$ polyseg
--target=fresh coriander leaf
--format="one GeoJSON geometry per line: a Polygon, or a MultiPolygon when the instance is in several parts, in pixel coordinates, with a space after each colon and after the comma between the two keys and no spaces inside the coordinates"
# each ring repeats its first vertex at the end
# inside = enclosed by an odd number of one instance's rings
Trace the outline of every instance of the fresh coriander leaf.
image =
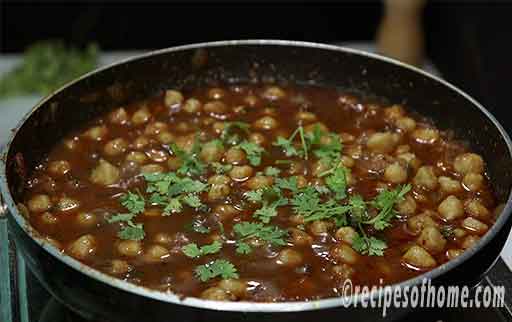
{"type": "Polygon", "coordinates": [[[238,146],[243,150],[244,150],[246,154],[250,164],[254,166],[259,166],[261,163],[261,156],[263,152],[265,152],[264,148],[263,148],[259,145],[258,144],[246,141],[244,141],[238,146]]]}
{"type": "Polygon", "coordinates": [[[176,213],[181,212],[183,207],[181,202],[179,198],[170,198],[166,206],[164,208],[163,215],[169,215],[173,213],[176,213]]]}
{"type": "Polygon", "coordinates": [[[182,164],[176,172],[181,175],[193,176],[197,176],[202,174],[205,172],[206,166],[198,157],[198,155],[201,149],[201,144],[197,138],[192,148],[192,151],[189,153],[181,149],[175,144],[171,144],[170,147],[176,156],[182,160],[182,164]]]}
{"type": "Polygon", "coordinates": [[[116,214],[111,216],[107,218],[106,219],[108,223],[123,222],[128,222],[132,220],[136,215],[137,214],[131,213],[128,213],[124,214],[116,214]]]}
{"type": "Polygon", "coordinates": [[[206,255],[213,254],[219,252],[222,247],[222,243],[218,241],[215,241],[211,244],[202,246],[199,248],[196,243],[191,243],[184,246],[182,248],[183,253],[187,256],[193,258],[197,258],[206,255]]]}
{"type": "Polygon", "coordinates": [[[144,198],[141,195],[130,192],[127,192],[129,193],[123,195],[120,199],[121,204],[132,213],[137,214],[144,212],[145,204],[144,198]]]}
{"type": "Polygon", "coordinates": [[[346,180],[346,174],[348,170],[343,167],[336,167],[330,175],[326,177],[325,182],[327,186],[335,195],[335,199],[338,200],[344,199],[346,196],[347,181],[346,180]]]}
{"type": "Polygon", "coordinates": [[[332,199],[322,202],[318,193],[313,187],[307,187],[302,189],[297,193],[293,197],[290,201],[295,213],[304,217],[304,221],[307,222],[326,219],[335,218],[340,225],[346,224],[346,214],[351,208],[347,205],[339,205],[336,201],[332,199]]]}
{"type": "Polygon", "coordinates": [[[366,203],[360,195],[354,195],[349,198],[349,203],[351,215],[351,220],[356,224],[362,223],[368,219],[366,203]]]}
{"type": "Polygon", "coordinates": [[[273,217],[277,216],[278,213],[275,205],[265,205],[258,209],[253,213],[253,217],[254,217],[260,220],[264,223],[269,223],[273,217]]]}
{"type": "Polygon", "coordinates": [[[195,272],[197,277],[203,282],[205,282],[213,278],[220,277],[223,279],[238,278],[237,270],[233,264],[226,260],[220,259],[215,260],[215,261],[202,265],[196,267],[195,272]]]}
{"type": "Polygon", "coordinates": [[[197,245],[196,243],[190,243],[188,244],[183,246],[181,249],[184,254],[189,257],[194,258],[200,257],[202,254],[200,249],[197,245]]]}
{"type": "Polygon", "coordinates": [[[244,242],[240,242],[240,241],[235,245],[237,245],[236,252],[240,254],[248,254],[252,252],[252,249],[250,245],[244,242]]]}
{"type": "Polygon", "coordinates": [[[381,211],[374,217],[364,222],[365,224],[369,224],[373,225],[376,230],[383,230],[391,225],[391,220],[396,216],[396,212],[394,209],[395,204],[403,199],[406,193],[408,193],[412,188],[410,184],[408,184],[403,186],[399,186],[395,189],[391,191],[385,190],[381,191],[377,197],[370,204],[381,211]]]}
{"type": "Polygon", "coordinates": [[[328,187],[321,185],[315,185],[314,187],[317,192],[322,195],[330,194],[331,192],[331,191],[328,187]]]}
{"type": "Polygon", "coordinates": [[[224,122],[224,128],[220,136],[221,140],[229,144],[238,144],[240,141],[240,135],[236,131],[238,130],[239,133],[247,135],[251,133],[249,132],[250,126],[248,123],[236,121],[234,122],[224,122]]]}
{"type": "Polygon", "coordinates": [[[211,163],[211,165],[213,168],[216,174],[223,174],[228,172],[234,167],[230,164],[225,164],[225,165],[219,162],[215,162],[211,163]]]}
{"type": "Polygon", "coordinates": [[[247,222],[242,222],[234,225],[233,230],[240,241],[251,238],[257,238],[274,245],[282,246],[286,245],[286,239],[288,232],[276,226],[265,226],[261,223],[247,222]]]}
{"type": "Polygon", "coordinates": [[[281,170],[277,168],[270,166],[269,166],[265,168],[264,173],[267,176],[277,177],[281,172],[281,170]]]}
{"type": "Polygon", "coordinates": [[[277,178],[276,181],[276,186],[280,189],[284,190],[288,190],[292,192],[297,192],[298,190],[298,180],[296,176],[291,176],[293,177],[283,178],[277,178]]]}
{"type": "Polygon", "coordinates": [[[375,256],[384,256],[384,251],[387,247],[385,242],[374,237],[367,237],[363,235],[357,235],[353,240],[352,248],[358,252],[364,255],[375,256]]]}
{"type": "Polygon", "coordinates": [[[145,235],[144,229],[143,228],[143,224],[140,223],[138,224],[129,223],[128,225],[124,227],[118,232],[118,236],[120,239],[127,240],[140,240],[144,239],[145,235]]]}
{"type": "Polygon", "coordinates": [[[244,195],[246,199],[252,202],[261,202],[263,199],[263,189],[259,189],[257,190],[247,191],[244,195]]]}
{"type": "Polygon", "coordinates": [[[287,157],[298,156],[299,156],[299,151],[294,145],[292,139],[287,139],[279,136],[276,141],[272,144],[281,148],[287,157]]]}
{"type": "Polygon", "coordinates": [[[184,196],[183,195],[182,201],[189,206],[193,208],[198,208],[202,206],[204,206],[203,205],[200,199],[197,195],[193,194],[188,194],[184,196]]]}

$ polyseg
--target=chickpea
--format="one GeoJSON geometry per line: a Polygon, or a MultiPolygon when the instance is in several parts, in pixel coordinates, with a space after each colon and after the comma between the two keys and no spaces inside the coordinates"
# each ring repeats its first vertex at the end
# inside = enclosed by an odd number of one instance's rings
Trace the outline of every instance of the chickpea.
{"type": "Polygon", "coordinates": [[[354,159],[360,159],[362,155],[362,146],[358,145],[352,145],[354,146],[349,146],[344,149],[345,153],[349,156],[354,159]]]}
{"type": "Polygon", "coordinates": [[[440,135],[438,130],[431,128],[418,128],[411,133],[411,137],[417,142],[423,144],[432,144],[439,140],[440,135]]]}
{"type": "Polygon", "coordinates": [[[228,196],[231,191],[231,189],[229,185],[225,184],[212,184],[208,193],[208,200],[211,201],[222,199],[228,196]]]}
{"type": "Polygon", "coordinates": [[[387,166],[384,173],[384,177],[387,182],[394,183],[402,183],[406,181],[407,179],[407,170],[397,162],[396,162],[387,166]]]}
{"type": "Polygon", "coordinates": [[[202,105],[200,101],[194,98],[191,98],[186,100],[183,106],[183,110],[187,113],[191,114],[195,114],[201,112],[202,108],[202,105]]]}
{"type": "Polygon", "coordinates": [[[201,293],[200,297],[203,299],[207,300],[218,301],[227,301],[234,300],[234,296],[229,294],[227,291],[221,288],[217,287],[210,287],[201,293]]]}
{"type": "Polygon", "coordinates": [[[261,145],[265,144],[266,140],[265,136],[264,135],[260,133],[254,132],[249,135],[249,140],[252,144],[253,143],[257,144],[261,146],[261,145]]]}
{"type": "Polygon", "coordinates": [[[44,212],[48,210],[52,207],[52,204],[48,195],[43,194],[39,194],[34,196],[28,201],[28,208],[30,212],[37,213],[44,212]]]}
{"type": "Polygon", "coordinates": [[[160,173],[164,172],[164,168],[160,165],[158,164],[149,164],[142,166],[140,169],[140,173],[160,173]]]}
{"type": "Polygon", "coordinates": [[[111,261],[109,269],[109,272],[114,275],[120,275],[125,274],[131,271],[132,267],[125,261],[123,260],[115,259],[111,261]]]}
{"type": "Polygon", "coordinates": [[[97,217],[94,213],[86,212],[81,212],[76,215],[76,222],[79,226],[86,227],[90,227],[96,224],[98,220],[97,217]]]}
{"type": "Polygon", "coordinates": [[[393,105],[384,109],[384,117],[389,120],[395,120],[401,117],[405,114],[404,108],[400,105],[393,105]]]}
{"type": "Polygon", "coordinates": [[[167,161],[168,157],[169,156],[167,151],[154,149],[148,149],[150,150],[146,151],[146,155],[154,162],[163,162],[167,161]]]}
{"type": "Polygon", "coordinates": [[[235,166],[229,171],[229,175],[234,181],[238,181],[239,182],[244,181],[251,177],[253,173],[253,169],[251,166],[245,165],[243,166],[235,166]]]}
{"type": "Polygon", "coordinates": [[[154,135],[156,135],[168,129],[168,125],[166,123],[160,122],[153,122],[151,123],[150,123],[145,127],[144,134],[149,136],[154,135]]]}
{"type": "Polygon", "coordinates": [[[179,105],[183,102],[184,98],[181,92],[180,92],[176,90],[167,90],[165,91],[164,104],[168,107],[174,107],[179,105]]]}
{"type": "Polygon", "coordinates": [[[438,253],[442,252],[445,248],[446,244],[446,240],[437,228],[433,226],[429,226],[424,228],[421,233],[416,242],[425,249],[432,253],[438,253]]]}
{"type": "Polygon", "coordinates": [[[418,159],[415,154],[411,153],[405,153],[397,155],[397,158],[406,162],[408,166],[417,171],[421,165],[421,160],[418,159]]]}
{"type": "Polygon", "coordinates": [[[195,134],[191,134],[191,135],[180,136],[176,138],[175,143],[178,148],[185,151],[186,152],[191,152],[193,147],[195,143],[196,138],[195,134]]]}
{"type": "Polygon", "coordinates": [[[351,247],[346,244],[342,243],[342,244],[335,245],[331,250],[331,255],[333,259],[337,262],[339,262],[352,265],[356,263],[359,259],[359,257],[358,253],[351,248],[351,247]]]}
{"type": "Polygon", "coordinates": [[[72,256],[78,259],[85,259],[92,255],[96,252],[97,246],[96,240],[94,236],[89,234],[86,234],[71,242],[67,248],[67,252],[72,256]]]}
{"type": "Polygon", "coordinates": [[[411,152],[409,151],[411,150],[409,145],[405,144],[403,145],[399,145],[396,149],[395,154],[398,155],[403,154],[411,152]]]}
{"type": "Polygon", "coordinates": [[[484,162],[482,158],[478,154],[472,153],[465,153],[456,157],[454,161],[454,170],[463,175],[470,173],[474,173],[479,174],[483,173],[484,169],[484,162]]]}
{"type": "Polygon", "coordinates": [[[175,141],[175,136],[171,133],[167,131],[162,131],[157,135],[157,139],[160,143],[165,144],[169,144],[175,141]]]}
{"type": "Polygon", "coordinates": [[[201,159],[207,163],[216,162],[220,161],[224,153],[224,148],[222,144],[220,142],[216,141],[210,141],[203,146],[201,151],[200,154],[201,159]]]}
{"type": "Polygon", "coordinates": [[[251,107],[253,107],[257,105],[260,101],[259,101],[258,97],[257,97],[253,95],[249,95],[245,97],[243,101],[244,101],[244,103],[251,107]]]}
{"type": "Polygon", "coordinates": [[[163,246],[159,245],[152,245],[145,250],[143,257],[143,259],[147,262],[153,263],[165,261],[170,255],[169,250],[163,246]]]}
{"type": "Polygon", "coordinates": [[[246,153],[241,149],[237,147],[231,147],[231,148],[227,150],[225,154],[225,158],[226,162],[235,165],[243,164],[246,160],[246,153]]]}
{"type": "Polygon", "coordinates": [[[334,226],[332,222],[321,220],[317,220],[319,221],[313,221],[308,227],[309,231],[315,236],[321,236],[327,234],[328,234],[329,230],[333,228],[333,226],[334,226]]]}
{"type": "Polygon", "coordinates": [[[246,293],[247,289],[247,285],[246,283],[236,279],[224,279],[219,282],[218,286],[222,289],[235,296],[240,297],[244,295],[246,293]]]}
{"type": "Polygon", "coordinates": [[[399,140],[399,138],[396,134],[388,132],[378,132],[371,135],[368,139],[366,145],[369,150],[376,153],[388,153],[392,152],[395,148],[399,140]]]}
{"type": "Polygon", "coordinates": [[[174,128],[179,132],[185,133],[194,130],[194,126],[189,122],[185,122],[183,121],[177,123],[174,128]]]}
{"type": "Polygon", "coordinates": [[[414,267],[419,268],[430,268],[436,266],[436,262],[434,258],[423,248],[419,246],[415,245],[408,249],[406,253],[402,256],[402,260],[406,263],[414,267]]]}
{"type": "Polygon", "coordinates": [[[70,150],[74,150],[78,148],[80,144],[79,143],[79,139],[78,137],[74,137],[71,139],[65,140],[64,143],[65,147],[70,150]]]}
{"type": "Polygon", "coordinates": [[[463,189],[458,181],[448,177],[444,176],[439,176],[438,181],[440,187],[440,191],[446,194],[454,194],[458,193],[463,189]]]}
{"type": "Polygon", "coordinates": [[[84,134],[88,139],[96,141],[102,141],[107,136],[108,132],[108,130],[106,126],[102,125],[103,126],[96,126],[92,127],[88,130],[84,134]]]}
{"type": "Polygon", "coordinates": [[[479,237],[475,235],[469,235],[463,240],[462,245],[461,245],[464,250],[468,249],[472,247],[479,241],[480,237],[479,237]]]}
{"type": "Polygon", "coordinates": [[[76,200],[68,197],[61,197],[57,203],[56,207],[59,211],[64,212],[72,211],[79,207],[80,205],[79,201],[76,200]]]}
{"type": "Polygon", "coordinates": [[[289,229],[291,242],[296,246],[305,246],[310,245],[313,243],[313,239],[310,235],[303,231],[299,229],[295,228],[291,228],[289,229]]]}
{"type": "Polygon", "coordinates": [[[447,249],[446,255],[449,260],[451,260],[461,255],[462,255],[463,251],[462,249],[449,249],[448,251],[447,249]]]}
{"type": "Polygon", "coordinates": [[[217,100],[221,99],[225,97],[226,93],[223,89],[219,88],[210,88],[207,94],[208,98],[212,99],[217,100]]]}
{"type": "Polygon", "coordinates": [[[133,145],[135,149],[140,150],[144,148],[150,144],[148,143],[150,143],[148,138],[144,136],[139,136],[134,140],[133,145]]]}
{"type": "Polygon", "coordinates": [[[349,133],[343,132],[342,131],[339,135],[342,143],[345,144],[353,143],[355,140],[355,136],[349,133]]]}
{"type": "Polygon", "coordinates": [[[407,219],[407,226],[410,231],[414,234],[417,234],[425,228],[428,227],[438,227],[437,223],[433,220],[433,217],[437,214],[432,212],[427,211],[413,217],[407,219]]]}
{"type": "Polygon", "coordinates": [[[162,244],[167,245],[173,243],[173,239],[172,236],[167,233],[163,232],[158,232],[160,233],[155,234],[153,240],[154,242],[158,244],[162,244]]]}
{"type": "Polygon", "coordinates": [[[183,163],[182,159],[178,157],[169,157],[167,163],[168,168],[172,171],[175,171],[181,167],[183,163]]]}
{"type": "Polygon", "coordinates": [[[405,132],[410,132],[416,129],[416,124],[415,120],[409,117],[401,117],[397,119],[396,119],[394,125],[395,123],[395,126],[405,132]]]}
{"type": "Polygon", "coordinates": [[[227,112],[228,110],[228,108],[223,102],[219,101],[210,101],[212,102],[207,102],[204,106],[204,111],[210,114],[223,114],[227,112]]]}
{"type": "Polygon", "coordinates": [[[302,254],[299,252],[295,250],[290,248],[287,248],[280,251],[278,256],[277,259],[277,263],[281,265],[288,266],[297,266],[301,264],[303,260],[302,254]]]}
{"type": "Polygon", "coordinates": [[[271,86],[266,88],[262,94],[262,97],[270,101],[276,101],[282,99],[286,97],[286,93],[280,87],[276,86],[271,86]]]}
{"type": "Polygon", "coordinates": [[[58,223],[58,217],[57,217],[53,214],[49,212],[43,212],[45,213],[41,214],[40,219],[44,225],[54,225],[58,223]]]}
{"type": "Polygon", "coordinates": [[[100,159],[98,164],[92,171],[90,177],[90,181],[96,184],[107,186],[115,183],[119,180],[120,174],[120,170],[116,167],[111,164],[107,161],[103,159],[100,159]]]}
{"type": "Polygon", "coordinates": [[[313,163],[311,168],[311,172],[313,176],[318,177],[327,171],[331,169],[331,167],[328,163],[323,161],[324,160],[318,160],[313,163]]]}
{"type": "Polygon", "coordinates": [[[464,215],[464,211],[462,203],[456,196],[450,195],[441,202],[438,207],[438,212],[445,220],[450,221],[461,217],[464,215]]]}
{"type": "Polygon", "coordinates": [[[467,231],[463,229],[459,228],[455,228],[453,231],[454,236],[459,239],[460,239],[467,235],[467,231]]]}
{"type": "Polygon", "coordinates": [[[152,207],[150,208],[146,208],[143,213],[145,217],[158,217],[162,215],[163,211],[161,208],[158,208],[152,207]]]}
{"type": "Polygon", "coordinates": [[[418,169],[418,170],[414,178],[413,179],[413,183],[416,185],[429,190],[433,190],[437,188],[438,182],[437,176],[436,176],[434,172],[434,168],[431,166],[423,166],[418,169]]]}
{"type": "Polygon", "coordinates": [[[342,241],[350,245],[352,245],[353,241],[358,235],[358,234],[352,227],[348,226],[346,227],[342,227],[337,230],[335,234],[337,240],[342,241]]]}
{"type": "Polygon", "coordinates": [[[297,113],[296,113],[295,117],[297,121],[301,121],[306,123],[310,123],[318,121],[317,120],[317,116],[313,113],[311,112],[301,111],[297,113]]]}
{"type": "Polygon", "coordinates": [[[231,220],[234,216],[238,214],[240,211],[233,206],[226,204],[222,204],[224,205],[220,205],[216,206],[213,210],[213,213],[218,217],[220,221],[224,222],[225,221],[231,220]]]}
{"type": "Polygon", "coordinates": [[[58,161],[53,161],[49,163],[48,167],[48,171],[52,174],[57,176],[61,176],[66,174],[67,173],[71,170],[71,166],[69,162],[65,160],[56,160],[58,161]]]}
{"type": "Polygon", "coordinates": [[[417,207],[415,200],[410,196],[408,195],[401,201],[397,204],[396,208],[399,214],[403,215],[404,216],[411,216],[415,214],[417,207]]]}
{"type": "Polygon", "coordinates": [[[485,233],[488,229],[488,225],[473,217],[466,217],[462,222],[462,226],[466,229],[475,233],[480,234],[480,235],[485,233]]]}
{"type": "Polygon", "coordinates": [[[127,161],[134,162],[138,164],[144,164],[147,160],[147,158],[145,154],[141,152],[134,151],[130,151],[126,156],[125,160],[127,161]]]}
{"type": "Polygon", "coordinates": [[[276,129],[279,125],[279,123],[274,117],[270,116],[265,116],[260,118],[253,123],[253,125],[256,129],[263,130],[272,130],[276,129]]]}
{"type": "Polygon", "coordinates": [[[246,182],[246,186],[251,190],[255,190],[271,186],[273,183],[273,178],[269,176],[262,176],[258,175],[251,178],[246,182]]]}
{"type": "Polygon", "coordinates": [[[125,124],[127,123],[129,118],[127,113],[125,109],[121,107],[111,112],[109,116],[109,120],[111,123],[120,125],[125,124]]]}
{"type": "Polygon", "coordinates": [[[117,138],[107,142],[103,149],[105,154],[109,156],[114,156],[119,155],[125,152],[128,146],[128,143],[122,138],[117,138]]]}
{"type": "Polygon", "coordinates": [[[464,206],[467,213],[474,217],[484,219],[489,217],[490,215],[490,211],[482,204],[480,200],[476,199],[465,200],[464,206]]]}
{"type": "Polygon", "coordinates": [[[150,119],[151,118],[151,114],[149,110],[146,108],[144,107],[134,112],[131,119],[132,123],[137,126],[140,125],[147,123],[150,119]]]}
{"type": "Polygon", "coordinates": [[[484,183],[484,177],[480,174],[473,173],[469,173],[464,176],[462,183],[463,182],[464,187],[465,187],[470,191],[476,192],[477,191],[481,189],[484,183]]]}
{"type": "Polygon", "coordinates": [[[124,256],[130,257],[134,257],[141,253],[142,251],[142,246],[140,241],[132,240],[122,240],[117,243],[117,247],[116,248],[118,253],[124,256]]]}
{"type": "Polygon", "coordinates": [[[343,281],[351,278],[355,272],[355,269],[349,265],[343,263],[339,265],[335,265],[331,268],[332,272],[336,278],[343,281]]]}

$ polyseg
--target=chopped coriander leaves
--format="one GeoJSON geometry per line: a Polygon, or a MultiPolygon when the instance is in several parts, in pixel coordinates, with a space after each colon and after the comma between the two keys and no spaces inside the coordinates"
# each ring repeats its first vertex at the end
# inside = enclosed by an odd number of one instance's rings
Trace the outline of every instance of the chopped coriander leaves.
{"type": "Polygon", "coordinates": [[[203,265],[197,266],[195,269],[195,273],[198,278],[203,282],[205,282],[213,278],[220,277],[223,279],[239,278],[236,267],[230,262],[226,260],[222,259],[218,259],[203,265]]]}
{"type": "Polygon", "coordinates": [[[286,239],[288,232],[276,226],[265,226],[261,223],[249,222],[242,222],[234,225],[233,230],[238,239],[237,243],[237,247],[236,252],[242,254],[247,254],[251,252],[252,248],[249,244],[243,241],[252,238],[256,238],[266,242],[272,245],[282,246],[286,245],[286,239]]]}
{"type": "Polygon", "coordinates": [[[223,164],[219,162],[212,162],[211,165],[216,174],[224,174],[230,171],[233,167],[231,164],[223,164]]]}
{"type": "Polygon", "coordinates": [[[127,192],[129,193],[123,195],[120,199],[121,204],[132,213],[134,214],[138,214],[143,212],[145,207],[145,203],[144,199],[140,194],[136,194],[131,192],[127,192]]]}
{"type": "Polygon", "coordinates": [[[266,167],[264,171],[264,174],[267,176],[277,177],[281,172],[281,170],[277,168],[270,166],[268,167],[266,167]]]}
{"type": "Polygon", "coordinates": [[[198,247],[196,243],[191,243],[184,246],[182,248],[183,253],[187,256],[192,258],[196,258],[207,255],[212,254],[214,254],[220,251],[222,247],[222,243],[218,241],[214,241],[213,243],[199,247],[198,247]]]}
{"type": "Polygon", "coordinates": [[[123,227],[118,233],[118,237],[121,239],[128,240],[136,240],[136,241],[144,239],[145,235],[144,229],[143,228],[143,224],[140,223],[136,224],[132,223],[134,222],[129,221],[127,226],[123,227]]]}
{"type": "Polygon", "coordinates": [[[375,256],[384,256],[384,251],[387,247],[385,242],[374,237],[368,237],[365,235],[359,235],[354,238],[352,246],[356,251],[364,255],[375,256]]]}
{"type": "Polygon", "coordinates": [[[250,164],[253,166],[258,166],[262,163],[261,162],[262,153],[266,150],[258,144],[246,141],[241,142],[239,146],[246,154],[250,164]]]}
{"type": "Polygon", "coordinates": [[[249,133],[250,126],[248,123],[235,121],[235,122],[224,122],[224,128],[219,138],[224,142],[230,145],[234,145],[239,144],[242,140],[240,134],[248,135],[249,133]]]}
{"type": "Polygon", "coordinates": [[[198,139],[196,139],[192,148],[191,152],[189,153],[181,149],[174,143],[170,145],[171,149],[176,156],[181,159],[182,165],[178,168],[177,173],[181,175],[192,176],[198,176],[204,174],[206,169],[206,165],[201,161],[198,155],[201,149],[201,145],[198,139]]]}
{"type": "Polygon", "coordinates": [[[386,190],[381,191],[377,196],[371,203],[371,205],[380,211],[376,216],[364,222],[366,224],[371,224],[377,230],[383,230],[391,225],[391,220],[396,216],[396,212],[394,209],[395,204],[403,199],[406,193],[410,191],[412,187],[409,183],[408,185],[399,186],[395,189],[390,191],[386,190]]]}
{"type": "Polygon", "coordinates": [[[338,200],[344,199],[347,196],[346,191],[347,187],[347,183],[346,176],[348,169],[341,167],[336,167],[330,175],[326,177],[325,182],[327,186],[335,195],[335,199],[338,200]]]}

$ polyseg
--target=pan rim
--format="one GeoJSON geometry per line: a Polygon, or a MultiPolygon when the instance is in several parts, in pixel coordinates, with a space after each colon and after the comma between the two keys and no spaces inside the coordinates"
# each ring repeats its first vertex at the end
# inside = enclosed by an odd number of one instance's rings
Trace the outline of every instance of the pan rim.
{"type": "MultiPolygon", "coordinates": [[[[6,170],[6,160],[13,140],[24,123],[31,117],[33,113],[56,95],[77,82],[108,69],[134,61],[172,52],[217,47],[240,46],[276,46],[319,49],[347,53],[362,56],[404,68],[420,74],[448,88],[468,101],[493,123],[500,133],[507,146],[509,154],[512,158],[512,142],[506,131],[493,115],[472,97],[457,87],[442,79],[415,67],[388,57],[355,49],[339,46],[310,42],[262,39],[207,42],[173,47],[157,50],[127,58],[97,69],[69,82],[41,100],[20,121],[10,135],[2,153],[0,175],[0,191],[12,217],[20,228],[45,251],[68,266],[96,280],[118,289],[158,301],[204,309],[239,312],[291,312],[308,311],[346,306],[345,303],[359,304],[364,300],[378,298],[378,292],[374,291],[364,295],[355,295],[309,301],[281,302],[272,303],[266,302],[222,302],[207,300],[192,297],[180,298],[176,293],[159,291],[136,285],[110,276],[84,264],[65,254],[45,240],[33,235],[31,226],[19,212],[10,193],[7,181],[6,170]]],[[[492,227],[479,241],[476,245],[458,257],[432,270],[418,276],[389,286],[402,288],[418,285],[425,279],[433,279],[454,268],[464,263],[493,239],[496,234],[500,231],[511,215],[512,207],[512,191],[509,191],[508,197],[502,213],[492,227]]]]}

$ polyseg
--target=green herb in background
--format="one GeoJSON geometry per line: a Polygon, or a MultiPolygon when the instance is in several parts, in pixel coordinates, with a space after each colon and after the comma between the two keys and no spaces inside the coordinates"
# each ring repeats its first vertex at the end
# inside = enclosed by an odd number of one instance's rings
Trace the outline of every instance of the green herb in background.
{"type": "Polygon", "coordinates": [[[27,94],[38,94],[45,95],[58,88],[68,82],[92,70],[97,66],[98,60],[98,46],[95,44],[89,44],[83,51],[75,48],[69,48],[59,41],[43,41],[34,44],[25,51],[22,63],[16,67],[0,79],[0,97],[4,97],[27,94]]]}

